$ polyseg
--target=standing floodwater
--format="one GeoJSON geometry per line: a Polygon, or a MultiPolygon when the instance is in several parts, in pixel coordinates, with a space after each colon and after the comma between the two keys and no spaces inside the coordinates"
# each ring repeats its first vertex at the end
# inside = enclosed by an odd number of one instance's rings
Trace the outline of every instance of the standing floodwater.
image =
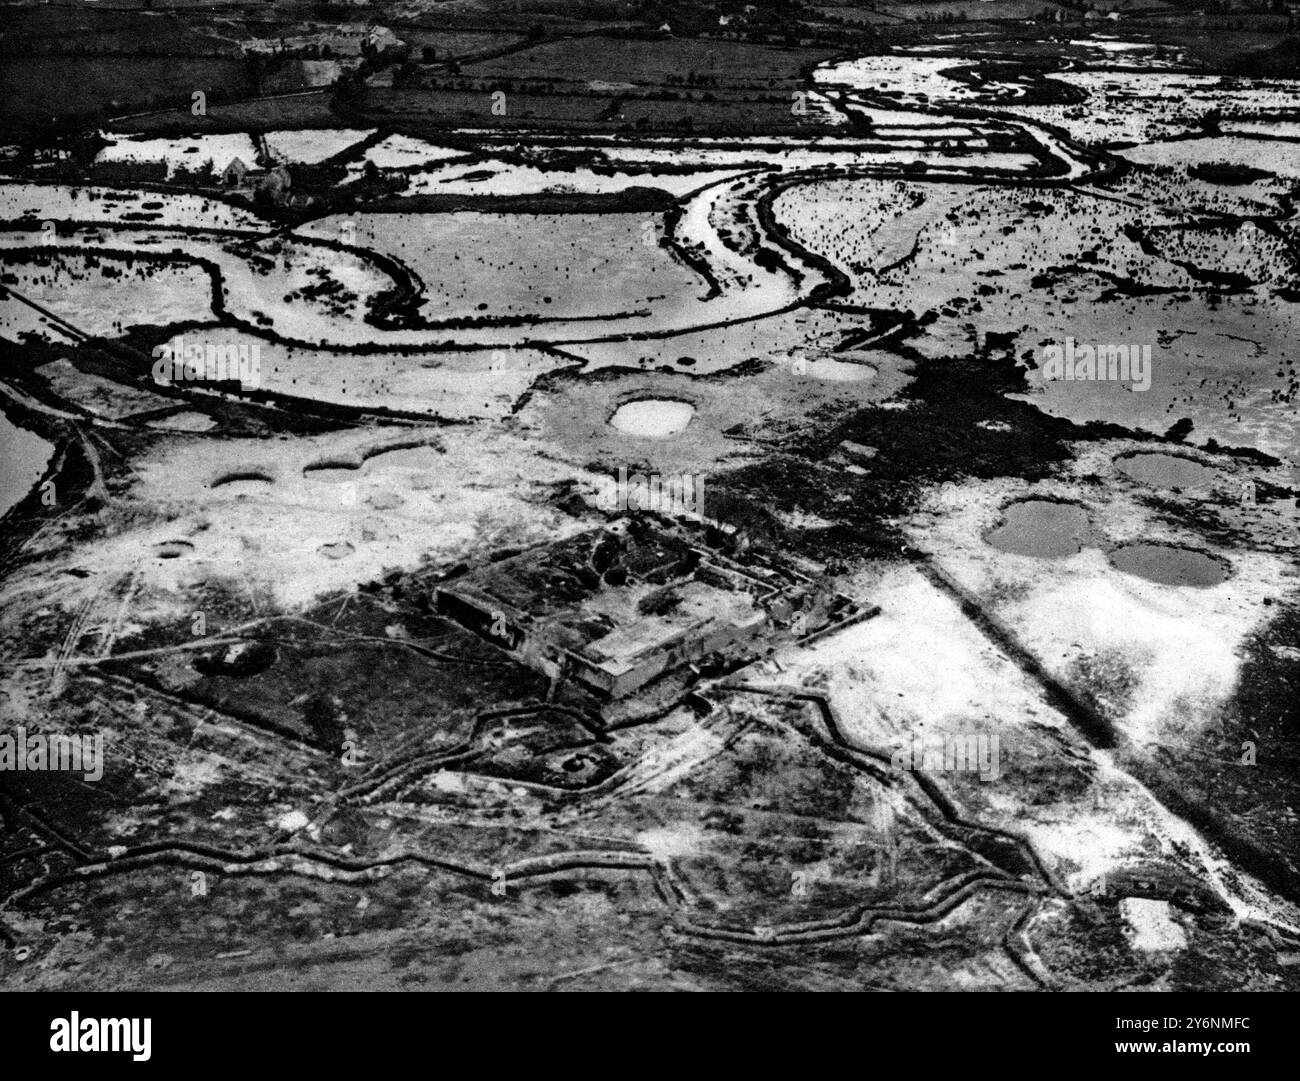
{"type": "Polygon", "coordinates": [[[4,414],[0,412],[0,515],[6,513],[26,496],[34,483],[42,476],[53,454],[54,446],[38,435],[12,423],[4,414]]]}
{"type": "Polygon", "coordinates": [[[1120,547],[1111,554],[1111,563],[1118,569],[1162,585],[1206,587],[1218,584],[1228,578],[1227,569],[1222,561],[1204,553],[1174,545],[1139,543],[1120,547]]]}
{"type": "Polygon", "coordinates": [[[679,433],[687,427],[695,411],[694,406],[685,401],[666,399],[641,399],[626,403],[618,408],[610,419],[610,425],[625,434],[643,438],[665,438],[679,433]]]}
{"type": "Polygon", "coordinates": [[[1127,476],[1142,483],[1155,487],[1183,490],[1207,485],[1215,476],[1214,471],[1194,460],[1183,456],[1161,453],[1141,453],[1119,458],[1117,468],[1127,476]]]}
{"type": "Polygon", "coordinates": [[[1005,552],[1044,558],[1061,558],[1073,555],[1080,551],[1089,532],[1089,521],[1084,509],[1074,504],[1047,500],[1032,499],[1010,505],[1004,509],[1002,522],[985,536],[987,543],[1005,552]]]}

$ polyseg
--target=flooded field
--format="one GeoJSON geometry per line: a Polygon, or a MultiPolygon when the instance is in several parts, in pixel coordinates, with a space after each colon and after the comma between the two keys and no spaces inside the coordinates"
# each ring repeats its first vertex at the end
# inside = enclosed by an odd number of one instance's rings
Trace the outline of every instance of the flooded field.
{"type": "Polygon", "coordinates": [[[1289,178],[1300,178],[1300,153],[1294,143],[1232,136],[1222,136],[1145,144],[1121,152],[1127,160],[1150,165],[1171,165],[1181,168],[1216,163],[1235,163],[1289,178]]]}
{"type": "Polygon", "coordinates": [[[421,314],[432,321],[540,317],[548,320],[600,319],[683,302],[705,289],[705,283],[661,246],[662,227],[654,214],[559,215],[452,213],[439,216],[437,231],[425,231],[421,215],[375,214],[336,216],[311,223],[303,232],[317,237],[347,240],[396,259],[417,277],[423,288],[421,314]]]}
{"type": "Polygon", "coordinates": [[[54,446],[36,434],[16,425],[4,414],[0,412],[0,458],[3,462],[3,469],[0,473],[0,515],[4,514],[26,497],[45,471],[54,453],[54,446]]]}
{"type": "Polygon", "coordinates": [[[1,393],[0,729],[104,731],[111,749],[101,782],[0,774],[0,983],[26,987],[152,986],[537,989],[1270,990],[1300,987],[1300,838],[1294,691],[1300,676],[1300,225],[1300,80],[1282,11],[1185,12],[1038,10],[1007,0],[943,12],[910,4],[771,9],[513,8],[390,6],[358,14],[276,12],[283,38],[247,13],[24,9],[22,24],[59,28],[22,41],[112,69],[130,42],[93,36],[118,19],[177,51],[194,33],[255,83],[198,101],[104,98],[51,126],[46,96],[0,102],[1,393]]]}

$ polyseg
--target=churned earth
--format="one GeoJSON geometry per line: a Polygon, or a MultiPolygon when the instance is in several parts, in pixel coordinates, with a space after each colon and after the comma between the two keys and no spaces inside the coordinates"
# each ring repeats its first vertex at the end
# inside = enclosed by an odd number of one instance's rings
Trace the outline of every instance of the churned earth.
{"type": "MultiPolygon", "coordinates": [[[[0,185],[0,371],[6,459],[0,593],[0,733],[102,735],[104,771],[0,770],[0,975],[10,987],[1296,989],[1300,942],[1298,474],[1294,175],[1259,158],[1265,176],[1227,185],[1186,170],[1211,159],[1252,162],[1252,129],[1300,103],[1295,79],[1212,81],[1184,58],[1138,80],[1114,48],[1077,46],[1067,72],[1010,47],[992,63],[979,51],[905,52],[828,62],[806,74],[823,126],[805,136],[606,139],[576,130],[544,168],[507,158],[497,134],[439,140],[346,123],[261,136],[272,162],[339,165],[343,188],[389,172],[382,199],[295,220],[219,189],[115,188],[14,163],[0,185]],[[779,553],[864,615],[814,636],[772,634],[758,656],[709,657],[675,694],[642,695],[612,711],[447,617],[434,591],[472,570],[641,514],[606,498],[619,473],[697,479],[705,519],[673,524],[740,567],[779,553]],[[1150,346],[1150,384],[1048,378],[1043,349],[1065,341],[1150,346]],[[158,378],[157,361],[210,347],[257,362],[255,380],[158,378]],[[1195,127],[1211,107],[1238,125],[1198,155],[1195,127]],[[655,187],[656,168],[674,178],[640,206],[582,203],[655,187]],[[1093,100],[1116,110],[1110,130],[1073,112],[1093,100]],[[419,203],[446,178],[447,205],[419,203]]],[[[244,149],[247,133],[110,141],[112,163],[244,149]]]]}

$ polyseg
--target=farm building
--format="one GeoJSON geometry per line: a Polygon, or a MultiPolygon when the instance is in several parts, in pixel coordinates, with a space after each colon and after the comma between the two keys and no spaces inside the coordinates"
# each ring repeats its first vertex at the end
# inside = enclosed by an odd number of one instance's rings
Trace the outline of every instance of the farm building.
{"type": "Polygon", "coordinates": [[[223,184],[230,186],[238,186],[244,183],[250,170],[248,166],[242,159],[235,157],[226,165],[221,174],[223,184]]]}

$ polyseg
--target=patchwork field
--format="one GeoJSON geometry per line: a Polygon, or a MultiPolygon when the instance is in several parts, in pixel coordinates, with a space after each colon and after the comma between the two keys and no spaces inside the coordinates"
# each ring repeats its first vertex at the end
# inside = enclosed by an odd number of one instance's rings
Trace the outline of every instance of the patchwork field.
{"type": "Polygon", "coordinates": [[[323,219],[309,226],[310,235],[337,236],[344,220],[353,223],[357,244],[400,260],[424,285],[424,298],[420,311],[431,320],[541,316],[553,319],[594,319],[647,308],[702,289],[702,281],[661,247],[662,228],[654,216],[611,214],[586,219],[578,215],[494,215],[465,213],[439,215],[436,231],[420,228],[421,220],[415,215],[370,215],[341,219],[323,219]]]}

